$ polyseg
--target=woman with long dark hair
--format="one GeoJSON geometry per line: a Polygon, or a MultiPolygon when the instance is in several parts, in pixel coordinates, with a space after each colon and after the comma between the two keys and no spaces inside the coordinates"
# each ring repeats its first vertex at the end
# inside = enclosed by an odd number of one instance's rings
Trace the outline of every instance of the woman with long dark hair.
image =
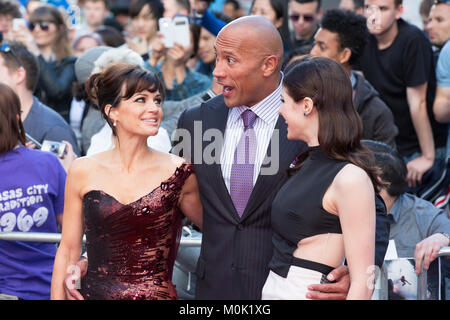
{"type": "Polygon", "coordinates": [[[273,202],[272,215],[274,254],[269,266],[271,270],[262,293],[263,299],[306,299],[309,285],[322,283],[327,274],[347,260],[351,282],[347,299],[370,299],[372,293],[370,280],[372,275],[371,268],[374,264],[375,238],[375,194],[378,189],[377,171],[370,151],[361,144],[362,124],[352,104],[352,88],[347,75],[339,64],[327,58],[308,58],[302,61],[296,61],[287,68],[283,83],[281,114],[285,119],[288,127],[288,139],[305,141],[309,147],[299,154],[290,172],[291,177],[280,190],[273,202]]]}
{"type": "Polygon", "coordinates": [[[43,5],[34,10],[31,14],[29,20],[28,29],[24,28],[14,32],[15,39],[25,44],[28,50],[32,52],[38,59],[40,68],[38,84],[35,93],[41,101],[58,112],[70,124],[70,118],[69,114],[72,97],[72,83],[76,81],[74,69],[76,58],[72,53],[69,38],[69,30],[64,16],[54,5],[43,5]]]}
{"type": "MultiPolygon", "coordinates": [[[[64,203],[64,190],[66,173],[59,160],[53,153],[36,150],[25,147],[26,140],[24,128],[20,117],[21,107],[19,98],[10,87],[4,84],[0,84],[0,232],[33,232],[58,233],[58,227],[61,223],[64,203]]],[[[42,300],[50,298],[50,291],[51,277],[56,250],[55,244],[49,243],[13,241],[0,241],[0,296],[4,294],[26,300],[42,300]]]]}
{"type": "Polygon", "coordinates": [[[56,256],[52,282],[52,299],[65,299],[64,283],[68,268],[78,262],[81,252],[81,240],[85,227],[87,240],[86,245],[89,260],[87,272],[81,282],[81,293],[85,299],[177,299],[177,293],[171,280],[172,272],[181,234],[182,213],[201,228],[202,222],[202,210],[196,177],[193,171],[193,165],[176,156],[157,151],[147,146],[147,138],[158,133],[162,117],[161,104],[164,98],[164,88],[155,74],[135,66],[123,64],[113,64],[104,71],[90,76],[86,83],[86,90],[101,112],[117,139],[114,149],[77,159],[69,170],[66,188],[66,205],[64,209],[64,223],[61,242],[56,256]]]}

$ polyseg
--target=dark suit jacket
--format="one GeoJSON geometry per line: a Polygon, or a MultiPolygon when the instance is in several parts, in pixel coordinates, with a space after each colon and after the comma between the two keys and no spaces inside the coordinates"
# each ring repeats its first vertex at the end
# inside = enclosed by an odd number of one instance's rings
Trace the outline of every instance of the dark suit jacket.
{"type": "MultiPolygon", "coordinates": [[[[275,175],[259,175],[246,208],[241,218],[237,214],[224,181],[219,160],[215,164],[208,164],[198,158],[187,156],[185,152],[179,154],[189,158],[193,162],[199,185],[200,195],[204,210],[202,246],[197,268],[197,276],[196,299],[227,299],[231,300],[252,299],[260,299],[263,286],[269,272],[268,264],[273,254],[271,222],[271,207],[273,199],[282,185],[287,179],[286,171],[292,161],[301,149],[305,147],[305,142],[288,141],[285,120],[280,116],[275,128],[279,134],[277,140],[272,139],[268,148],[270,152],[272,143],[278,143],[279,149],[278,155],[279,169],[275,175]]],[[[211,151],[211,147],[206,147],[215,142],[208,139],[202,139],[204,133],[209,129],[218,129],[223,134],[225,130],[229,110],[224,103],[222,94],[197,107],[187,110],[180,116],[178,127],[185,129],[190,133],[191,137],[190,141],[178,141],[191,149],[193,154],[199,155],[198,149],[211,151]]],[[[381,240],[386,243],[382,253],[383,258],[387,247],[388,237],[384,234],[386,238],[381,240]]],[[[220,160],[221,151],[219,147],[216,151],[216,155],[220,160]]],[[[181,145],[176,143],[174,150],[181,145]]]]}

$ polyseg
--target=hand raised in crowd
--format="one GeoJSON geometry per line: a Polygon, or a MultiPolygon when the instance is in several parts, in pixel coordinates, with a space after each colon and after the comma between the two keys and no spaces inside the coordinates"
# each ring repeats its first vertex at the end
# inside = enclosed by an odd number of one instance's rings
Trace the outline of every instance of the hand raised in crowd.
{"type": "Polygon", "coordinates": [[[423,270],[426,271],[428,270],[431,262],[435,260],[438,256],[440,249],[445,246],[449,245],[449,241],[447,237],[440,233],[436,233],[418,243],[414,252],[415,266],[416,266],[415,270],[418,275],[421,271],[422,263],[423,261],[423,270]]]}
{"type": "Polygon", "coordinates": [[[30,149],[36,149],[36,146],[32,141],[28,141],[25,146],[30,149]]]}
{"type": "Polygon", "coordinates": [[[159,32],[158,31],[157,37],[152,43],[152,51],[149,58],[149,63],[155,68],[157,64],[161,58],[165,56],[167,49],[164,44],[163,40],[163,34],[159,32]]]}
{"type": "Polygon", "coordinates": [[[187,53],[184,47],[180,44],[175,42],[173,46],[167,50],[167,55],[166,53],[167,62],[165,63],[169,63],[176,67],[184,66],[185,64],[186,53],[187,53]]]}
{"type": "Polygon", "coordinates": [[[72,145],[68,142],[63,140],[62,142],[65,144],[66,144],[66,151],[61,159],[60,157],[59,160],[64,168],[67,173],[72,163],[76,158],[77,160],[77,155],[74,153],[72,145]]]}
{"type": "Polygon", "coordinates": [[[24,44],[29,51],[33,53],[36,57],[40,55],[41,53],[40,49],[38,47],[32,34],[29,30],[25,25],[21,25],[19,29],[15,30],[11,30],[12,40],[20,42],[24,44]]]}
{"type": "Polygon", "coordinates": [[[127,37],[125,39],[128,47],[134,51],[141,55],[148,53],[149,44],[146,39],[137,38],[133,38],[127,37]]]}
{"type": "Polygon", "coordinates": [[[421,184],[423,175],[433,166],[434,160],[426,157],[423,155],[407,163],[407,169],[408,171],[406,179],[409,187],[415,187],[421,184]]]}
{"type": "Polygon", "coordinates": [[[326,278],[330,281],[337,281],[333,283],[315,284],[308,287],[309,291],[306,297],[311,299],[320,300],[345,300],[347,296],[350,286],[350,279],[348,267],[344,265],[342,265],[332,271],[326,278]]]}

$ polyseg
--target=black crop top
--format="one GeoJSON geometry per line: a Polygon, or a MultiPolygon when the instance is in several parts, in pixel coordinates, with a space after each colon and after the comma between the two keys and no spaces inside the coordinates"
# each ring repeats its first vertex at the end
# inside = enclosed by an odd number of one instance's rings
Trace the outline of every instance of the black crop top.
{"type": "Polygon", "coordinates": [[[279,191],[272,204],[272,220],[274,253],[269,265],[271,270],[281,276],[286,277],[290,266],[295,265],[315,270],[326,274],[334,268],[321,264],[292,257],[299,241],[312,236],[328,233],[342,233],[339,217],[324,210],[322,203],[323,196],[339,171],[349,162],[341,161],[329,158],[325,155],[319,146],[309,147],[309,157],[305,162],[300,170],[287,181],[279,191]],[[310,265],[305,265],[305,261],[310,265]]]}

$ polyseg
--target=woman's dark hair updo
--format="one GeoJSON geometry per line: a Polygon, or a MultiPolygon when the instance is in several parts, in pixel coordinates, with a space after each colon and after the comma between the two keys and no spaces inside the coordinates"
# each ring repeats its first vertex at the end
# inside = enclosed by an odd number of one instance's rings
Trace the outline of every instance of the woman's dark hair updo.
{"type": "Polygon", "coordinates": [[[119,106],[122,99],[130,99],[134,94],[147,90],[153,93],[158,91],[163,101],[165,97],[165,89],[157,75],[147,70],[127,64],[118,63],[110,66],[102,72],[91,75],[84,86],[89,97],[92,101],[95,107],[99,109],[103,117],[107,122],[113,131],[113,135],[117,135],[115,129],[109,116],[105,111],[105,107],[109,104],[114,108],[119,106]]]}
{"type": "MultiPolygon", "coordinates": [[[[290,97],[296,102],[308,97],[312,100],[317,111],[319,120],[318,139],[321,148],[326,155],[331,158],[349,162],[365,170],[372,182],[377,192],[382,184],[377,178],[380,171],[376,165],[374,157],[371,151],[361,143],[362,135],[362,122],[353,105],[351,80],[340,64],[330,59],[321,57],[306,57],[292,63],[286,67],[283,85],[290,97]]],[[[308,148],[298,154],[296,163],[289,172],[291,174],[300,169],[303,164],[308,157],[308,148]]]]}

